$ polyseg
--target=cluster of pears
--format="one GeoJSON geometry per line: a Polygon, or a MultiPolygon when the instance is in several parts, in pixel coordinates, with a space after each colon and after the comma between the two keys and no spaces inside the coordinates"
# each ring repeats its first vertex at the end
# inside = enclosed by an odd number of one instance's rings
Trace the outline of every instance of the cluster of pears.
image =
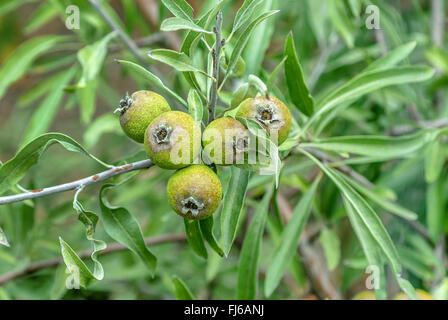
{"type": "MultiPolygon", "coordinates": [[[[161,168],[171,170],[178,170],[168,179],[167,192],[169,202],[174,211],[184,218],[198,220],[207,218],[217,209],[222,198],[222,185],[216,173],[207,165],[211,164],[225,166],[236,164],[247,153],[248,137],[247,128],[236,119],[229,117],[219,118],[213,121],[201,133],[201,125],[185,112],[172,111],[166,100],[160,95],[154,92],[144,90],[136,92],[120,101],[120,124],[127,136],[139,143],[143,143],[148,156],[154,164],[161,168]],[[201,154],[202,148],[209,151],[207,155],[201,154]]],[[[273,97],[249,98],[242,102],[236,116],[252,119],[259,122],[266,131],[277,130],[279,145],[288,137],[291,125],[291,116],[288,108],[280,101],[273,97]]]]}

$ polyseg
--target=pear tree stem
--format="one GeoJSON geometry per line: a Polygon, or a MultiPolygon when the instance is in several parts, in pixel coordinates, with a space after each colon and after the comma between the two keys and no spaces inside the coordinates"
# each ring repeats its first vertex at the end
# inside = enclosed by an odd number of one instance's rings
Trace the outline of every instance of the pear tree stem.
{"type": "Polygon", "coordinates": [[[215,116],[215,110],[218,97],[219,74],[220,68],[220,57],[221,49],[225,43],[225,39],[221,39],[222,25],[223,16],[222,15],[222,11],[219,11],[216,18],[216,27],[214,28],[214,32],[216,35],[216,41],[214,49],[212,50],[213,66],[213,77],[216,81],[213,82],[213,83],[209,108],[209,123],[214,120],[215,116]]]}

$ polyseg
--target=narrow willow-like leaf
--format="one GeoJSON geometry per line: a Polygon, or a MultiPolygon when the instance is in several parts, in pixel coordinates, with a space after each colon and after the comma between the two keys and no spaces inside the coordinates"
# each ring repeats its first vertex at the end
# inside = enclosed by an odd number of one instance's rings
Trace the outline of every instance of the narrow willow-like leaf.
{"type": "Polygon", "coordinates": [[[123,244],[138,256],[150,271],[152,275],[154,275],[157,263],[157,259],[146,246],[140,226],[137,220],[125,208],[119,207],[111,206],[106,198],[105,193],[108,189],[115,187],[115,185],[107,184],[101,188],[99,196],[100,206],[102,214],[102,219],[105,230],[109,236],[118,242],[123,244]]]}
{"type": "Polygon", "coordinates": [[[225,194],[222,202],[221,217],[221,231],[223,249],[226,257],[229,253],[236,235],[237,226],[241,211],[243,207],[249,179],[250,172],[245,170],[240,169],[232,165],[231,170],[231,175],[226,194],[225,194]]]}
{"type": "Polygon", "coordinates": [[[248,82],[250,86],[254,87],[261,95],[265,95],[268,91],[266,84],[258,77],[256,75],[250,74],[248,78],[248,82]]]}
{"type": "Polygon", "coordinates": [[[278,10],[272,10],[274,11],[269,11],[262,14],[252,21],[240,35],[237,40],[231,56],[229,60],[227,71],[222,83],[223,84],[230,75],[237,63],[239,58],[248,42],[251,35],[254,30],[261,22],[275,14],[279,12],[278,10]]]}
{"type": "Polygon", "coordinates": [[[201,231],[204,237],[204,238],[210,246],[218,255],[223,256],[224,256],[224,253],[217,241],[213,233],[213,226],[214,222],[213,220],[213,216],[211,216],[207,218],[199,221],[201,231]]]}
{"type": "Polygon", "coordinates": [[[182,18],[186,20],[193,21],[193,8],[189,5],[187,1],[183,0],[162,0],[162,2],[165,6],[167,8],[177,17],[182,18]]]}
{"type": "MultiPolygon", "coordinates": [[[[378,246],[375,240],[371,235],[369,231],[355,212],[355,210],[346,197],[343,197],[344,204],[346,209],[347,215],[350,221],[350,223],[360,243],[368,264],[369,265],[378,267],[380,271],[379,276],[385,276],[384,269],[384,264],[381,258],[378,246]]],[[[378,299],[386,299],[386,288],[380,285],[375,291],[375,293],[378,299]]],[[[363,264],[362,269],[367,268],[363,264]]]]}
{"type": "Polygon", "coordinates": [[[164,63],[174,68],[179,71],[184,72],[197,72],[209,77],[209,76],[205,71],[201,70],[195,66],[190,58],[184,53],[180,53],[176,51],[167,49],[156,49],[149,52],[148,56],[153,59],[164,63]]]}
{"type": "Polygon", "coordinates": [[[40,135],[46,132],[50,126],[57,112],[64,94],[64,88],[72,79],[75,76],[76,68],[72,68],[60,75],[55,85],[47,95],[35,112],[33,114],[25,131],[22,141],[22,145],[23,145],[40,135]]]}
{"type": "Polygon", "coordinates": [[[43,53],[51,49],[54,45],[68,38],[64,36],[44,36],[32,38],[21,45],[10,55],[0,68],[0,99],[1,99],[10,85],[21,77],[26,72],[37,57],[43,53]]]}
{"type": "Polygon", "coordinates": [[[284,65],[285,76],[290,96],[295,106],[303,113],[308,116],[312,115],[314,111],[314,101],[305,82],[302,69],[297,54],[293,38],[291,34],[286,37],[284,56],[287,58],[284,65]]]}
{"type": "Polygon", "coordinates": [[[51,1],[45,1],[34,11],[32,15],[29,19],[26,26],[24,28],[24,33],[28,35],[32,33],[33,31],[37,30],[42,26],[57,16],[59,12],[57,7],[52,4],[51,1]]]}
{"type": "MultiPolygon", "coordinates": [[[[276,24],[274,21],[262,21],[254,30],[254,32],[250,38],[243,53],[244,60],[246,63],[246,74],[259,74],[262,68],[263,61],[266,56],[266,52],[271,43],[272,38],[276,24]]],[[[278,3],[277,0],[263,0],[260,5],[255,8],[253,15],[254,16],[268,11],[274,9],[274,3],[278,3]]]]}
{"type": "Polygon", "coordinates": [[[60,243],[63,260],[70,274],[72,282],[70,284],[74,287],[72,288],[77,288],[78,285],[85,288],[91,284],[95,280],[95,277],[86,265],[74,250],[60,237],[59,239],[60,243]]]}
{"type": "Polygon", "coordinates": [[[409,83],[421,82],[430,79],[434,74],[434,70],[427,67],[398,67],[382,70],[376,70],[362,74],[354,78],[339,88],[335,90],[315,106],[317,111],[307,123],[302,130],[302,133],[309,128],[315,121],[319,119],[325,114],[331,111],[338,106],[346,102],[355,100],[368,93],[388,86],[409,83]]]}
{"type": "Polygon", "coordinates": [[[435,140],[434,142],[430,143],[425,152],[425,176],[426,182],[431,183],[437,180],[442,172],[446,157],[444,150],[439,140],[435,140]]]}
{"type": "MultiPolygon", "coordinates": [[[[211,9],[198,20],[196,24],[200,27],[204,29],[208,29],[213,21],[214,21],[218,12],[222,9],[224,5],[228,0],[221,0],[211,9]]],[[[185,37],[181,47],[180,51],[186,54],[191,57],[194,55],[192,53],[202,35],[202,33],[191,30],[185,37]]]]}
{"type": "Polygon", "coordinates": [[[272,90],[274,87],[279,73],[282,69],[285,63],[286,59],[288,59],[289,58],[285,56],[281,61],[274,69],[271,74],[270,74],[266,83],[268,90],[272,90]]]}
{"type": "Polygon", "coordinates": [[[275,175],[276,188],[278,187],[282,165],[282,162],[280,158],[278,146],[271,140],[271,138],[267,132],[257,121],[248,118],[236,117],[236,119],[242,123],[249,130],[249,141],[256,141],[256,148],[254,144],[250,144],[248,149],[253,149],[250,147],[255,147],[254,150],[249,150],[249,163],[245,163],[244,165],[238,165],[240,168],[253,171],[259,171],[259,174],[264,175],[275,175]],[[257,156],[257,163],[255,164],[250,163],[251,159],[251,152],[257,156]]]}
{"type": "MultiPolygon", "coordinates": [[[[268,215],[267,226],[267,230],[269,235],[274,243],[275,246],[278,246],[281,240],[281,234],[283,233],[284,227],[279,216],[280,212],[277,211],[275,215],[268,215]]],[[[306,283],[306,276],[302,266],[300,262],[299,253],[297,250],[290,264],[288,269],[291,275],[294,279],[300,288],[304,288],[306,283]]],[[[274,201],[274,210],[278,211],[278,204],[274,201]]],[[[273,200],[276,196],[274,193],[273,200]]]]}
{"type": "Polygon", "coordinates": [[[170,95],[182,105],[187,108],[187,104],[186,101],[173,91],[171,89],[164,85],[162,81],[156,76],[152,73],[141,66],[132,62],[123,60],[118,60],[118,63],[122,64],[149,81],[152,84],[163,90],[170,95]]]}
{"type": "Polygon", "coordinates": [[[354,27],[347,13],[347,10],[345,6],[345,2],[336,0],[328,0],[326,1],[329,13],[330,19],[333,24],[335,28],[344,40],[349,48],[353,48],[354,44],[354,27]]]}
{"type": "Polygon", "coordinates": [[[94,269],[93,273],[94,277],[98,280],[102,280],[104,276],[104,270],[102,264],[99,262],[98,257],[99,253],[107,248],[107,244],[103,241],[95,238],[95,232],[97,223],[99,219],[98,215],[95,213],[90,211],[86,211],[82,205],[78,200],[76,194],[73,204],[74,209],[78,212],[78,219],[84,224],[86,231],[86,235],[87,239],[91,242],[92,247],[92,251],[91,258],[94,264],[94,269]]]}
{"type": "Polygon", "coordinates": [[[161,25],[160,30],[165,31],[189,30],[195,31],[201,33],[209,34],[213,34],[213,32],[209,31],[206,30],[200,27],[192,21],[177,17],[173,17],[164,20],[161,25]]]}
{"type": "Polygon", "coordinates": [[[0,245],[2,245],[8,247],[10,246],[5,233],[4,232],[0,226],[0,245]]]}
{"type": "Polygon", "coordinates": [[[196,300],[196,299],[184,282],[178,277],[174,275],[172,279],[175,293],[175,295],[177,300],[196,300]]]}
{"type": "MultiPolygon", "coordinates": [[[[197,46],[201,38],[205,34],[191,30],[186,35],[182,44],[180,51],[184,53],[190,57],[194,57],[194,50],[197,46]]],[[[224,5],[228,0],[221,0],[211,9],[198,20],[196,24],[202,28],[207,30],[215,20],[218,13],[224,5]]],[[[183,72],[184,77],[188,82],[192,88],[194,88],[200,92],[201,88],[194,72],[183,72]]],[[[208,112],[206,115],[204,112],[204,116],[208,116],[208,112]]],[[[209,55],[209,60],[211,60],[209,55]]]]}
{"type": "Polygon", "coordinates": [[[114,114],[110,113],[106,113],[93,121],[84,133],[83,138],[84,144],[88,149],[96,145],[103,134],[113,132],[113,133],[122,134],[122,130],[119,122],[114,114]]]}
{"type": "Polygon", "coordinates": [[[191,220],[184,218],[185,231],[186,233],[188,243],[195,253],[199,256],[206,259],[208,258],[207,250],[205,246],[203,237],[200,226],[199,221],[195,220],[191,220]]]}
{"type": "Polygon", "coordinates": [[[377,244],[377,246],[388,260],[395,274],[401,274],[401,267],[395,247],[391,239],[378,216],[364,199],[334,170],[323,164],[313,156],[304,150],[299,150],[306,155],[322,169],[325,173],[335,184],[353,208],[357,218],[361,221],[363,225],[377,244]]]}
{"type": "Polygon", "coordinates": [[[230,106],[230,110],[233,110],[239,106],[246,98],[249,91],[249,84],[247,83],[243,83],[233,94],[230,106]]]}
{"type": "Polygon", "coordinates": [[[426,58],[430,61],[432,65],[446,74],[448,74],[448,53],[442,49],[438,47],[433,47],[425,52],[426,58]]]}
{"type": "Polygon", "coordinates": [[[330,271],[334,270],[340,262],[341,251],[340,242],[338,235],[332,230],[327,228],[322,230],[319,236],[319,240],[323,248],[328,267],[330,271]]]}
{"type": "Polygon", "coordinates": [[[21,107],[28,107],[32,105],[34,106],[33,102],[35,102],[42,97],[48,92],[58,85],[58,83],[63,75],[68,70],[64,70],[50,75],[34,86],[26,91],[26,92],[22,94],[18,100],[18,105],[21,107]]]}
{"type": "Polygon", "coordinates": [[[274,255],[271,260],[272,261],[267,271],[264,290],[266,296],[269,297],[277,287],[285,271],[289,265],[296,252],[300,237],[311,211],[312,200],[313,200],[320,178],[315,180],[310,188],[301,198],[301,199],[295,208],[292,216],[282,233],[280,241],[275,250],[274,255]]]}
{"type": "Polygon", "coordinates": [[[188,96],[188,109],[189,113],[193,118],[193,119],[199,123],[201,123],[203,118],[204,111],[204,107],[201,99],[198,93],[195,89],[190,89],[188,96]]]}
{"type": "Polygon", "coordinates": [[[360,193],[375,203],[379,206],[391,213],[395,214],[409,220],[416,220],[418,216],[416,213],[401,206],[379,195],[373,191],[364,186],[355,180],[345,175],[341,174],[341,176],[360,193]]]}
{"type": "Polygon", "coordinates": [[[87,82],[96,78],[102,67],[107,53],[107,45],[116,35],[115,31],[107,35],[100,40],[79,50],[77,55],[80,63],[83,69],[82,77],[77,86],[85,86],[87,82]]]}
{"type": "Polygon", "coordinates": [[[261,201],[257,207],[249,228],[245,237],[240,255],[238,273],[237,293],[236,298],[239,300],[251,300],[256,299],[258,283],[258,267],[263,235],[270,203],[273,192],[273,186],[271,185],[266,191],[261,201]]]}
{"type": "Polygon", "coordinates": [[[71,138],[63,134],[57,133],[49,133],[40,136],[30,142],[25,146],[10,160],[0,167],[0,195],[4,193],[19,182],[24,177],[26,173],[32,166],[36,164],[43,153],[48,147],[56,143],[58,143],[68,150],[75,152],[79,152],[93,159],[104,166],[111,167],[89,153],[78,143],[71,138]]]}
{"type": "Polygon", "coordinates": [[[431,183],[427,184],[426,197],[426,221],[429,233],[432,240],[436,243],[438,242],[443,232],[444,218],[446,214],[445,205],[444,181],[446,181],[442,174],[438,179],[431,183]]]}
{"type": "Polygon", "coordinates": [[[407,156],[419,151],[429,143],[438,137],[440,132],[441,131],[429,129],[420,131],[414,134],[398,137],[376,136],[354,136],[334,137],[310,143],[304,143],[302,147],[314,147],[322,150],[333,151],[341,153],[348,153],[374,157],[378,157],[399,158],[407,156]]]}
{"type": "Polygon", "coordinates": [[[408,57],[412,53],[416,46],[416,42],[413,41],[399,46],[387,53],[386,55],[371,63],[363,72],[369,72],[389,68],[394,66],[408,57]]]}
{"type": "Polygon", "coordinates": [[[81,113],[81,120],[85,123],[89,123],[95,111],[95,105],[96,91],[98,84],[98,79],[87,81],[84,87],[77,87],[76,91],[80,107],[81,113]]]}
{"type": "Polygon", "coordinates": [[[261,4],[260,0],[245,0],[242,5],[238,10],[235,16],[231,34],[233,35],[234,33],[238,31],[238,29],[248,22],[248,21],[252,16],[256,8],[261,4]]]}

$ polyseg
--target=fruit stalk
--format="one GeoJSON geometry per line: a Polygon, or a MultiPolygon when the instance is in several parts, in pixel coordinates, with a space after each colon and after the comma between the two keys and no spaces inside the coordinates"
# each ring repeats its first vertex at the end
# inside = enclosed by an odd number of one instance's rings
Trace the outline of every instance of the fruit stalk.
{"type": "Polygon", "coordinates": [[[214,29],[216,36],[216,41],[215,46],[212,52],[213,64],[213,76],[214,80],[212,88],[209,109],[209,123],[213,121],[215,117],[215,109],[217,101],[218,95],[219,72],[220,70],[220,55],[222,47],[224,44],[224,39],[221,39],[222,26],[222,22],[223,18],[222,15],[222,11],[219,11],[216,18],[216,26],[214,29]]]}
{"type": "Polygon", "coordinates": [[[46,196],[62,192],[73,190],[103,181],[118,175],[132,171],[146,169],[152,167],[153,165],[152,161],[148,160],[144,160],[117,167],[115,167],[97,174],[82,179],[67,183],[42,189],[38,189],[14,195],[8,196],[0,197],[0,205],[8,204],[27,200],[46,196]]]}

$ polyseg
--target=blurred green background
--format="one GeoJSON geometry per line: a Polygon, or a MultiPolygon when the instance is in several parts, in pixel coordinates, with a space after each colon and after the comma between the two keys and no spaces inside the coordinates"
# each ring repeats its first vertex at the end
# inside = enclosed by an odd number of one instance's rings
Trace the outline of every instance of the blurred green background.
{"type": "MultiPolygon", "coordinates": [[[[285,38],[291,31],[308,86],[314,97],[319,99],[358,74],[372,62],[399,45],[415,40],[416,48],[403,64],[432,66],[438,72],[430,81],[387,88],[373,92],[349,104],[327,124],[322,124],[322,136],[367,135],[398,135],[443,122],[448,118],[448,44],[446,31],[448,3],[444,1],[404,0],[389,1],[347,0],[264,0],[260,10],[279,9],[279,13],[258,27],[243,53],[246,69],[241,79],[233,78],[224,89],[220,100],[225,102],[249,74],[255,74],[265,81],[283,58],[285,38]],[[366,7],[371,3],[380,8],[380,30],[370,30],[365,27],[366,7]]],[[[113,112],[122,97],[139,89],[158,90],[118,64],[114,59],[137,60],[116,37],[109,42],[104,60],[95,62],[100,68],[85,91],[76,87],[83,75],[83,68],[77,55],[80,50],[104,38],[111,30],[88,1],[48,0],[3,0],[0,4],[0,75],[7,74],[6,66],[17,69],[11,74],[18,77],[9,83],[0,76],[0,161],[7,162],[27,140],[45,132],[59,132],[69,135],[106,163],[117,163],[128,158],[143,159],[142,147],[125,137],[113,112]],[[56,41],[26,62],[24,58],[11,61],[12,54],[34,39],[40,39],[39,44],[32,45],[25,51],[37,50],[44,40],[45,36],[56,41]],[[66,9],[72,3],[80,8],[80,30],[68,30],[65,25],[66,9]]],[[[159,260],[157,274],[153,279],[141,261],[128,250],[101,256],[106,277],[86,289],[65,290],[65,265],[49,268],[0,284],[0,299],[171,299],[175,298],[171,276],[178,275],[197,297],[203,299],[231,299],[235,297],[239,253],[250,219],[241,222],[237,239],[229,257],[223,260],[210,250],[208,260],[198,257],[186,243],[169,243],[150,247],[159,260]]],[[[438,179],[431,183],[425,182],[424,154],[411,155],[402,159],[351,166],[375,184],[375,192],[418,214],[418,224],[428,227],[428,212],[436,211],[439,239],[428,239],[415,232],[412,227],[375,206],[399,251],[407,277],[416,288],[430,292],[438,298],[448,298],[448,285],[445,279],[448,196],[446,139],[441,139],[442,169],[438,179]]],[[[0,275],[23,268],[33,262],[60,257],[59,235],[78,252],[89,248],[84,229],[72,207],[73,193],[68,192],[25,203],[0,206],[0,226],[8,237],[11,248],[0,247],[0,275]]],[[[324,269],[328,269],[329,258],[333,261],[328,277],[343,298],[350,298],[364,290],[365,261],[357,239],[349,225],[339,193],[330,180],[324,180],[320,189],[315,212],[305,230],[312,235],[310,244],[324,269]],[[322,238],[323,230],[331,230],[331,244],[322,238]]],[[[145,237],[167,234],[185,234],[183,222],[170,208],[164,192],[170,172],[152,167],[109,193],[110,202],[127,208],[138,220],[145,237]]],[[[135,42],[145,57],[149,50],[157,48],[181,49],[183,32],[160,32],[160,23],[171,14],[159,0],[111,0],[102,2],[104,7],[135,42]]],[[[30,189],[54,185],[82,178],[103,170],[97,163],[77,153],[70,153],[56,145],[47,151],[21,182],[22,187],[30,189]]],[[[294,155],[286,161],[289,172],[283,174],[277,202],[295,204],[301,197],[303,188],[316,173],[313,164],[302,156],[294,155]]],[[[320,279],[311,279],[299,262],[295,275],[287,274],[270,299],[326,298],[318,289],[320,279]]],[[[163,77],[166,84],[186,99],[190,87],[180,72],[148,58],[148,62],[163,77]]],[[[243,212],[250,218],[269,181],[259,176],[252,176],[243,212]]],[[[275,223],[270,220],[263,243],[260,266],[262,283],[275,246],[275,223]]],[[[79,199],[88,210],[99,212],[98,198],[99,186],[94,185],[83,191],[79,199]]],[[[236,13],[243,1],[228,0],[224,7],[224,36],[228,36],[236,13]]],[[[197,18],[217,4],[215,0],[189,0],[197,18]]],[[[280,71],[274,94],[290,101],[283,73],[280,71]]],[[[105,233],[100,221],[95,237],[110,243],[115,242],[105,233]]],[[[229,169],[218,172],[225,190],[229,177],[229,169]]],[[[207,64],[203,48],[194,59],[199,64],[207,64]]],[[[389,298],[398,293],[398,287],[392,281],[388,287],[389,298]]],[[[175,101],[165,96],[174,109],[178,107],[175,101]]]]}

